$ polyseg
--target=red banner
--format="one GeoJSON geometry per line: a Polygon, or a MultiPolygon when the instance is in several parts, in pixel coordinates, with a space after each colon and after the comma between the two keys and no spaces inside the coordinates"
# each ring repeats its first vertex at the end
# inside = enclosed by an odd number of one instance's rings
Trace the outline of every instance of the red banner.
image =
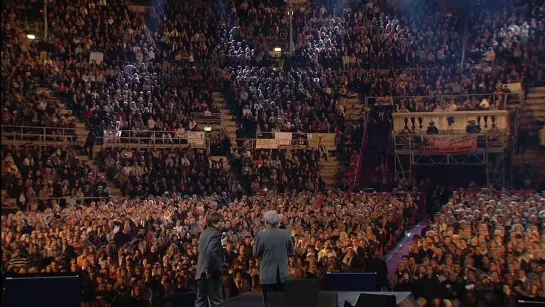
{"type": "Polygon", "coordinates": [[[423,137],[421,151],[429,153],[458,153],[476,151],[477,149],[477,136],[473,135],[428,135],[423,137]]]}

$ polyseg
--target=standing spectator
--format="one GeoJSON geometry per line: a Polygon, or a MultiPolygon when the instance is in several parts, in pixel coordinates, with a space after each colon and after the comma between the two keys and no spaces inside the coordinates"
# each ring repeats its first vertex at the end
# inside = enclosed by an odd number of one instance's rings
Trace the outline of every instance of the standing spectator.
{"type": "Polygon", "coordinates": [[[91,129],[88,134],[84,147],[84,150],[86,150],[88,154],[90,159],[94,158],[93,157],[93,149],[96,142],[96,137],[92,129],[91,129]]]}

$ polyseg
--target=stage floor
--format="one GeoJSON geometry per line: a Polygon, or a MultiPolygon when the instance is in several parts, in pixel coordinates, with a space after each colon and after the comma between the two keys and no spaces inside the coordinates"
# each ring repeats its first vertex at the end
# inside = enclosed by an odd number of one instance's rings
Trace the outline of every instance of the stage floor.
{"type": "MultiPolygon", "coordinates": [[[[372,294],[391,295],[395,295],[397,306],[415,306],[411,303],[414,301],[410,292],[333,292],[321,291],[319,295],[319,307],[330,307],[334,306],[343,307],[345,306],[345,301],[354,306],[358,297],[361,293],[372,294]],[[334,302],[336,299],[336,306],[334,302]]],[[[224,306],[227,307],[263,307],[262,293],[246,293],[225,301],[224,306]]],[[[304,306],[307,307],[314,307],[312,306],[304,306]]]]}

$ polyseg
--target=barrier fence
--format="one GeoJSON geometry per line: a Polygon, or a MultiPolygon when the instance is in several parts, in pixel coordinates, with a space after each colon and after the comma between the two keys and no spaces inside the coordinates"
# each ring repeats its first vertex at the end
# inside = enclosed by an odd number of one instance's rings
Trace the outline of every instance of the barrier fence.
{"type": "Polygon", "coordinates": [[[207,126],[219,126],[223,125],[223,115],[222,113],[202,112],[194,112],[191,114],[192,118],[196,121],[198,125],[207,126]]]}
{"type": "Polygon", "coordinates": [[[179,145],[200,148],[205,148],[208,144],[205,132],[199,131],[167,131],[145,130],[104,130],[103,135],[97,139],[102,141],[103,145],[108,146],[119,144],[130,144],[155,145],[159,144],[168,145],[179,145]]]}
{"type": "Polygon", "coordinates": [[[76,141],[75,128],[51,127],[20,126],[8,125],[2,125],[2,139],[5,140],[15,141],[32,142],[53,142],[72,143],[76,141]]]}
{"type": "Polygon", "coordinates": [[[258,132],[255,138],[250,139],[246,138],[240,138],[236,139],[235,146],[237,148],[275,149],[295,149],[318,148],[322,146],[329,151],[333,151],[337,149],[336,144],[336,133],[303,133],[281,132],[258,132]]]}

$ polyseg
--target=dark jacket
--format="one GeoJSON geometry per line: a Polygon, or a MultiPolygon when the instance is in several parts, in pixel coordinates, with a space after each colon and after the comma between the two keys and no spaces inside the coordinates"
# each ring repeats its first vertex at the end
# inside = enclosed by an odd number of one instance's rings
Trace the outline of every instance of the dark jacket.
{"type": "Polygon", "coordinates": [[[223,251],[221,243],[221,232],[212,227],[209,227],[201,233],[198,246],[198,258],[197,269],[195,275],[195,279],[198,280],[203,279],[206,274],[217,276],[216,275],[221,276],[221,270],[223,262],[223,251]]]}

